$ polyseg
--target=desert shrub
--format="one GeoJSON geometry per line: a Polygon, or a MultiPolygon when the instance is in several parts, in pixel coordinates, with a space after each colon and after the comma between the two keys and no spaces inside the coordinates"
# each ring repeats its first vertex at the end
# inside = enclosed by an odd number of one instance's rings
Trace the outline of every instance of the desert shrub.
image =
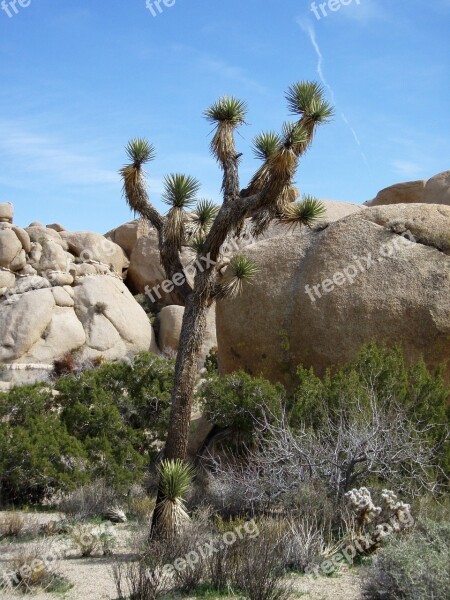
{"type": "Polygon", "coordinates": [[[110,487],[104,480],[97,480],[89,484],[84,485],[62,496],[58,503],[58,509],[62,512],[69,518],[73,520],[80,520],[92,517],[101,517],[105,515],[106,511],[114,506],[117,502],[119,494],[115,489],[110,487]]]}
{"type": "Polygon", "coordinates": [[[220,428],[231,428],[236,433],[247,439],[255,431],[255,421],[262,417],[264,413],[276,416],[281,413],[284,396],[284,388],[279,385],[273,385],[265,379],[255,378],[241,371],[224,376],[215,375],[209,377],[201,387],[200,394],[200,400],[206,417],[220,428]]]}
{"type": "Polygon", "coordinates": [[[2,582],[0,580],[0,590],[2,585],[8,589],[15,589],[25,593],[31,593],[39,589],[49,592],[67,592],[72,586],[66,579],[57,572],[58,564],[51,549],[46,543],[41,541],[22,546],[10,562],[2,582]]]}
{"type": "Polygon", "coordinates": [[[165,434],[170,406],[170,396],[173,383],[173,363],[144,352],[128,363],[109,363],[60,378],[53,384],[58,392],[56,398],[49,385],[22,386],[0,395],[0,503],[34,503],[42,501],[54,491],[67,492],[93,480],[104,479],[111,486],[124,489],[135,483],[141,483],[156,452],[155,446],[165,434]]]}
{"type": "Polygon", "coordinates": [[[210,349],[210,350],[205,360],[204,367],[206,371],[209,376],[217,375],[219,371],[218,368],[218,348],[214,347],[210,349]]]}
{"type": "MultiPolygon", "coordinates": [[[[165,434],[170,406],[170,400],[173,383],[174,362],[148,353],[142,353],[129,362],[106,363],[98,368],[86,371],[80,375],[64,378],[58,381],[56,387],[61,394],[61,402],[70,406],[80,405],[89,407],[96,403],[107,403],[116,408],[118,415],[124,424],[134,430],[141,431],[144,423],[148,428],[150,439],[160,436],[165,434]]],[[[89,431],[82,432],[88,436],[89,431]]]]}
{"type": "Polygon", "coordinates": [[[38,502],[56,490],[70,490],[88,480],[86,470],[87,456],[82,444],[69,433],[59,417],[57,404],[48,388],[41,385],[17,387],[8,393],[0,395],[0,501],[4,503],[13,502],[17,504],[38,502]]]}
{"type": "Polygon", "coordinates": [[[155,500],[150,498],[146,495],[141,495],[139,496],[135,496],[130,498],[128,502],[128,509],[130,514],[137,519],[138,523],[144,525],[149,524],[151,516],[155,506],[155,500]]]}
{"type": "Polygon", "coordinates": [[[433,598],[433,600],[444,600],[448,598],[448,587],[450,579],[450,524],[427,521],[419,525],[414,532],[402,538],[391,539],[378,555],[372,567],[367,570],[363,578],[362,587],[362,595],[365,600],[384,600],[388,599],[420,600],[424,598],[433,598]]]}
{"type": "Polygon", "coordinates": [[[236,543],[233,547],[233,552],[235,563],[232,585],[244,593],[249,600],[287,600],[291,595],[292,591],[289,585],[283,581],[285,574],[285,560],[284,537],[277,528],[267,524],[260,528],[260,534],[256,539],[244,538],[236,543]]]}
{"type": "Polygon", "coordinates": [[[23,530],[25,523],[24,518],[22,514],[16,511],[12,511],[5,514],[0,518],[0,539],[3,537],[18,537],[23,530]]]}
{"type": "Polygon", "coordinates": [[[91,525],[79,523],[73,528],[70,534],[70,539],[73,546],[77,551],[79,551],[82,557],[88,557],[100,551],[101,547],[101,543],[99,537],[99,535],[91,525]]]}
{"type": "Polygon", "coordinates": [[[112,572],[117,594],[117,600],[156,600],[166,588],[169,584],[169,576],[157,565],[150,565],[148,559],[135,562],[116,561],[113,565],[112,572]]]}
{"type": "Polygon", "coordinates": [[[399,348],[389,349],[370,344],[361,349],[360,353],[347,365],[332,374],[328,372],[322,380],[311,371],[300,366],[298,372],[299,384],[289,408],[290,424],[295,428],[306,426],[318,430],[330,419],[335,422],[354,413],[356,409],[361,412],[369,413],[374,402],[383,411],[401,409],[412,424],[420,426],[429,442],[439,447],[438,462],[444,471],[450,466],[450,446],[446,440],[448,427],[450,388],[445,384],[440,369],[433,373],[429,371],[422,360],[408,367],[399,348]]]}

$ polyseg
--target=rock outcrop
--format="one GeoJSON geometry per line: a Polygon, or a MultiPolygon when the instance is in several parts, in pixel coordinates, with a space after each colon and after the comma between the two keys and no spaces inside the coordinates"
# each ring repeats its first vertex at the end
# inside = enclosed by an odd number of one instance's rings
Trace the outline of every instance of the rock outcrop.
{"type": "Polygon", "coordinates": [[[128,259],[120,246],[96,233],[69,232],[58,226],[45,227],[36,221],[24,229],[13,225],[6,219],[13,214],[11,205],[0,204],[0,243],[0,363],[12,365],[48,365],[70,351],[77,351],[81,359],[93,359],[99,356],[112,360],[145,351],[158,352],[153,329],[146,314],[123,283],[122,274],[128,265],[128,259]]]}
{"type": "Polygon", "coordinates": [[[450,205],[450,171],[446,171],[435,176],[428,180],[420,180],[396,184],[383,189],[377,195],[373,200],[365,202],[365,206],[371,207],[376,206],[404,203],[414,203],[441,204],[450,205]]]}
{"type": "Polygon", "coordinates": [[[318,374],[343,364],[354,356],[363,345],[373,340],[390,345],[400,344],[407,359],[413,361],[422,356],[431,368],[447,360],[445,376],[450,381],[450,208],[442,205],[404,204],[368,209],[331,224],[321,231],[304,231],[287,240],[284,236],[257,242],[243,252],[258,264],[260,272],[252,286],[246,286],[244,294],[236,299],[219,303],[217,307],[217,331],[220,369],[225,373],[242,368],[254,375],[262,375],[273,381],[279,381],[290,387],[294,384],[297,364],[313,367],[318,374]]]}

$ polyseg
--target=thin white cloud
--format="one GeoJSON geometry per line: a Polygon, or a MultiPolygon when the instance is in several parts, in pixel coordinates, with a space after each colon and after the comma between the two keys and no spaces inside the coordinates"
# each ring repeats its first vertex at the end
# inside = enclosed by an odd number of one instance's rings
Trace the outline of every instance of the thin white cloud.
{"type": "Polygon", "coordinates": [[[202,57],[199,62],[201,67],[211,72],[222,76],[235,82],[242,84],[249,89],[250,89],[259,93],[265,93],[266,88],[253,79],[247,76],[243,69],[229,64],[224,61],[205,57],[202,57]]]}
{"type": "MultiPolygon", "coordinates": [[[[325,77],[323,67],[324,59],[319,44],[318,44],[314,28],[308,20],[301,19],[297,19],[297,22],[301,29],[306,32],[315,51],[318,59],[316,69],[319,77],[324,86],[329,90],[331,101],[335,107],[337,104],[335,94],[333,89],[325,77]]],[[[367,158],[362,149],[361,143],[356,132],[349,122],[345,114],[342,111],[341,118],[349,129],[353,137],[359,148],[361,156],[366,166],[370,168],[367,158]]]]}
{"type": "Polygon", "coordinates": [[[418,163],[406,160],[396,160],[392,161],[391,165],[395,174],[399,175],[406,178],[411,178],[423,176],[425,172],[424,166],[418,163]]]}
{"type": "Polygon", "coordinates": [[[22,125],[24,124],[8,121],[0,121],[0,156],[3,166],[3,173],[8,172],[9,181],[17,181],[18,177],[28,179],[27,184],[44,176],[51,177],[52,181],[62,184],[79,185],[117,184],[119,177],[115,171],[104,168],[100,165],[97,157],[103,153],[99,144],[90,144],[88,148],[77,148],[75,144],[66,142],[53,136],[35,133],[35,128],[22,125]]]}

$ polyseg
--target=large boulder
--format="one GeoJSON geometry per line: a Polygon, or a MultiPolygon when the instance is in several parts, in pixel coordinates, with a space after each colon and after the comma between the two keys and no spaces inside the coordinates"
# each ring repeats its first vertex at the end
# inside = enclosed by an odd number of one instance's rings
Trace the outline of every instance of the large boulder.
{"type": "Polygon", "coordinates": [[[85,277],[76,287],[66,286],[52,287],[47,278],[32,276],[18,278],[15,286],[0,302],[0,362],[20,364],[49,364],[69,351],[77,351],[81,359],[92,359],[101,356],[109,360],[119,359],[143,351],[158,352],[152,327],[146,314],[119,278],[109,275],[85,277]]]}
{"type": "Polygon", "coordinates": [[[405,203],[445,204],[450,206],[450,171],[446,171],[436,175],[427,181],[425,180],[420,180],[396,184],[388,187],[380,191],[374,199],[363,203],[369,207],[405,203]]]}
{"type": "Polygon", "coordinates": [[[12,223],[13,219],[14,211],[12,203],[0,203],[0,222],[3,222],[12,223]]]}
{"type": "Polygon", "coordinates": [[[437,175],[428,180],[425,187],[424,196],[424,202],[429,203],[450,205],[450,169],[437,175]]]}
{"type": "Polygon", "coordinates": [[[147,221],[143,219],[137,219],[133,221],[122,225],[112,230],[105,234],[105,237],[121,247],[124,250],[128,257],[130,257],[135,246],[138,240],[149,233],[151,228],[147,221]]]}
{"type": "Polygon", "coordinates": [[[146,314],[123,283],[119,279],[109,276],[99,276],[97,277],[86,277],[83,282],[74,288],[75,313],[82,324],[86,333],[86,346],[82,351],[82,357],[89,358],[102,355],[109,360],[120,358],[129,354],[135,354],[141,351],[158,352],[152,327],[146,314]]]}
{"type": "Polygon", "coordinates": [[[12,228],[0,228],[0,267],[5,267],[9,268],[14,259],[18,256],[22,249],[22,245],[12,228]]]}
{"type": "MultiPolygon", "coordinates": [[[[178,350],[183,317],[184,315],[184,307],[177,305],[163,307],[158,316],[159,322],[158,344],[161,351],[165,354],[172,356],[176,354],[178,350]]],[[[199,360],[199,368],[203,367],[206,357],[211,349],[217,347],[215,308],[213,307],[208,311],[207,322],[207,326],[199,360]]]]}
{"type": "Polygon", "coordinates": [[[99,234],[90,232],[77,232],[61,231],[59,234],[68,245],[70,252],[84,261],[96,261],[108,265],[113,269],[115,273],[121,276],[123,271],[128,265],[128,260],[124,252],[121,247],[99,234]]]}
{"type": "Polygon", "coordinates": [[[37,222],[33,222],[29,227],[25,228],[25,230],[29,236],[31,242],[36,243],[41,245],[47,241],[51,241],[55,242],[61,246],[65,250],[69,249],[68,248],[67,242],[63,241],[63,240],[58,232],[50,228],[47,228],[37,222]]]}
{"type": "MultiPolygon", "coordinates": [[[[131,254],[127,277],[127,284],[135,293],[145,293],[152,302],[159,303],[165,305],[181,304],[181,301],[177,294],[173,282],[167,280],[160,259],[158,236],[156,230],[150,229],[149,233],[139,238],[131,254]]],[[[192,275],[188,267],[194,260],[194,254],[187,248],[183,248],[181,259],[184,268],[186,268],[186,274],[189,281],[192,281],[192,275]]]]}
{"type": "MultiPolygon", "coordinates": [[[[146,293],[152,301],[164,305],[182,304],[174,289],[173,283],[166,281],[164,269],[161,265],[157,232],[152,228],[146,230],[146,225],[140,219],[109,232],[106,236],[120,245],[130,255],[130,263],[127,276],[127,284],[135,293],[146,293]]],[[[344,202],[323,200],[327,213],[324,219],[328,223],[365,209],[365,207],[344,202]]],[[[273,222],[265,232],[257,239],[265,239],[281,235],[290,235],[295,232],[289,227],[273,222]]],[[[196,260],[193,254],[187,247],[182,250],[181,260],[189,281],[193,282],[189,266],[196,260]]],[[[254,241],[247,226],[246,231],[241,239],[233,242],[229,249],[230,255],[254,241]]]]}
{"type": "Polygon", "coordinates": [[[296,367],[300,364],[313,368],[320,376],[329,368],[336,368],[351,359],[363,345],[373,340],[390,345],[400,344],[408,361],[414,361],[423,356],[428,365],[433,368],[447,360],[445,375],[450,382],[450,260],[448,253],[450,229],[450,207],[414,204],[387,206],[364,210],[334,223],[321,230],[305,231],[288,238],[282,236],[261,241],[246,248],[245,253],[258,264],[260,271],[253,285],[246,287],[242,296],[234,300],[220,302],[217,307],[217,330],[220,370],[226,373],[242,368],[254,375],[262,375],[273,381],[280,381],[291,389],[295,384],[296,367]]]}
{"type": "Polygon", "coordinates": [[[424,193],[426,184],[426,180],[418,180],[404,183],[395,184],[381,190],[374,199],[365,203],[365,206],[372,207],[372,206],[387,205],[403,203],[420,203],[424,202],[424,193]]]}

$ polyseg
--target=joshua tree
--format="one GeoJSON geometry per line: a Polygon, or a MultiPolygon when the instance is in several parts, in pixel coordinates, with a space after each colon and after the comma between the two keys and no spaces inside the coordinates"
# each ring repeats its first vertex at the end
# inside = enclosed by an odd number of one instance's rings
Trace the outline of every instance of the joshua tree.
{"type": "Polygon", "coordinates": [[[143,167],[155,157],[154,147],[144,139],[131,140],[126,149],[130,162],[121,169],[124,185],[124,194],[131,209],[151,223],[158,233],[161,260],[167,279],[176,283],[176,290],[185,307],[177,359],[168,434],[164,454],[165,459],[184,459],[186,455],[192,403],[200,351],[204,339],[207,311],[213,302],[238,295],[244,283],[252,281],[257,272],[256,266],[243,256],[233,256],[225,271],[222,259],[222,250],[226,242],[241,235],[247,218],[253,235],[261,235],[274,219],[292,226],[299,225],[310,226],[324,214],[324,206],[310,196],[299,202],[291,202],[295,197],[292,186],[299,160],[312,143],[318,125],[326,122],[333,116],[333,109],[324,98],[324,90],[319,84],[312,82],[301,82],[290,87],[286,96],[290,112],[298,118],[295,122],[285,123],[281,134],[271,132],[259,134],[254,141],[255,153],[263,162],[246,189],[241,190],[239,182],[239,155],[235,145],[235,130],[245,122],[247,108],[244,102],[232,97],[222,97],[203,114],[215,127],[210,149],[223,172],[223,202],[220,208],[208,201],[200,201],[192,216],[185,212],[195,201],[200,185],[193,177],[175,173],[166,177],[163,199],[171,207],[164,217],[150,204],[143,167]],[[188,242],[198,254],[202,268],[198,268],[192,286],[184,276],[180,255],[183,245],[188,242]]]}

